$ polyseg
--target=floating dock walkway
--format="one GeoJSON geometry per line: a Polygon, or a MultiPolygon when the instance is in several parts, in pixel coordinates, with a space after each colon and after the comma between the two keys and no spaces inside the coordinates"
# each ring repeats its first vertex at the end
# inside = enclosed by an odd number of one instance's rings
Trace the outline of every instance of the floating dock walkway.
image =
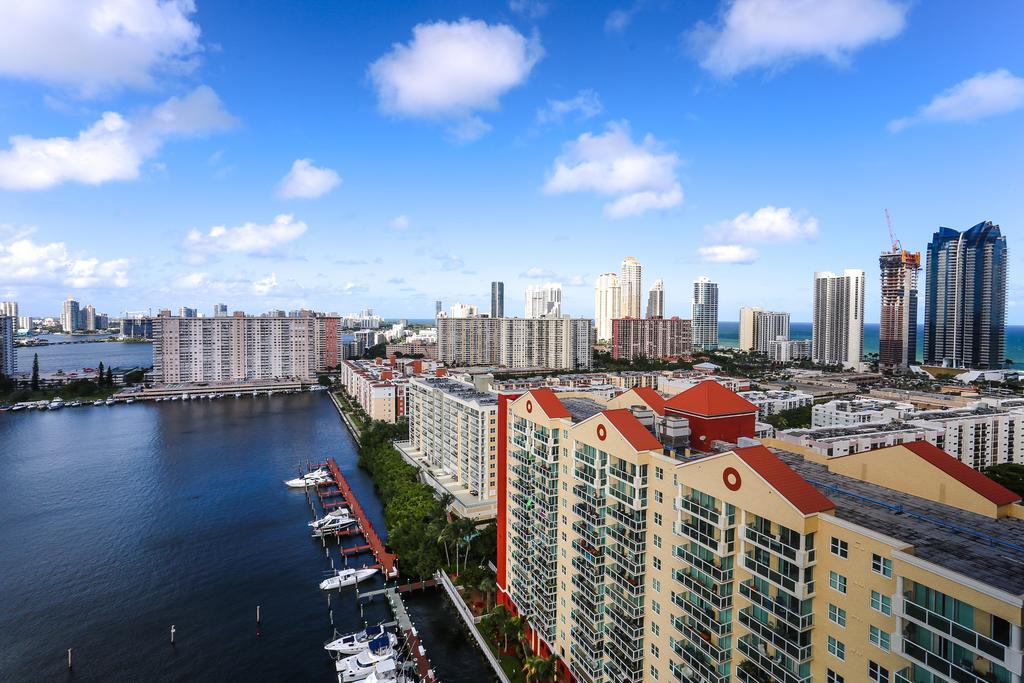
{"type": "MultiPolygon", "coordinates": [[[[327,458],[326,465],[332,476],[337,491],[325,491],[318,487],[317,492],[321,499],[333,497],[340,495],[342,500],[335,502],[321,502],[325,509],[342,505],[347,505],[352,515],[357,521],[358,526],[366,541],[365,545],[357,546],[359,552],[369,550],[375,557],[386,579],[392,579],[398,577],[397,555],[387,550],[386,546],[376,531],[337,464],[335,458],[327,458]]],[[[354,550],[342,550],[343,554],[354,553],[358,551],[354,550]]]]}

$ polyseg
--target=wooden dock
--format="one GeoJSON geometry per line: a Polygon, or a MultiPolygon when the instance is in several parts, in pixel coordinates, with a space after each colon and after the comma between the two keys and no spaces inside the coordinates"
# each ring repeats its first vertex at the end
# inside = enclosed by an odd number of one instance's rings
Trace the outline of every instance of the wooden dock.
{"type": "Polygon", "coordinates": [[[318,486],[318,493],[322,498],[326,495],[340,495],[345,504],[349,507],[351,514],[355,518],[369,549],[373,554],[381,568],[383,574],[386,579],[398,577],[397,555],[387,550],[385,545],[359,502],[337,464],[334,458],[328,458],[326,462],[327,467],[331,474],[338,492],[321,491],[318,486]]]}

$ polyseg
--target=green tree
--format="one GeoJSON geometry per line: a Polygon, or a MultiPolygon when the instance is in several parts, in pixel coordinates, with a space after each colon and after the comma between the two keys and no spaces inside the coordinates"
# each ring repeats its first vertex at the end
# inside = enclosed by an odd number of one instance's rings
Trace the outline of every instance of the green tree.
{"type": "Polygon", "coordinates": [[[39,370],[38,353],[34,354],[31,378],[31,388],[33,392],[38,391],[40,386],[39,377],[39,370]]]}
{"type": "Polygon", "coordinates": [[[106,373],[106,377],[105,382],[107,387],[113,387],[114,383],[112,371],[112,367],[108,367],[106,373]]]}
{"type": "Polygon", "coordinates": [[[99,364],[97,374],[97,381],[101,388],[104,384],[104,363],[101,361],[99,364]]]}
{"type": "Polygon", "coordinates": [[[525,660],[523,665],[523,669],[526,675],[525,680],[526,683],[554,683],[556,680],[557,670],[557,666],[555,657],[528,656],[525,660]]]}

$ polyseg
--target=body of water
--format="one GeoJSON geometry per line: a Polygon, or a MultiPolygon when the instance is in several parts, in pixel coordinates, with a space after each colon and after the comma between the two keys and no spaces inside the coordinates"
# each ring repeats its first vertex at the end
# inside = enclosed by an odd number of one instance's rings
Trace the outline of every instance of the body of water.
{"type": "MultiPolygon", "coordinates": [[[[281,480],[295,475],[299,463],[335,457],[374,524],[383,533],[382,511],[371,480],[356,464],[357,452],[330,400],[322,394],[159,403],[0,414],[0,681],[108,681],[333,680],[333,665],[321,645],[332,636],[327,597],[316,585],[330,568],[321,544],[309,537],[310,508],[304,492],[287,489],[281,480]],[[74,672],[66,671],[67,648],[74,648],[74,672]],[[257,635],[256,606],[261,605],[262,624],[257,635]],[[176,645],[169,645],[171,624],[176,626],[176,645]]],[[[467,638],[434,638],[427,625],[422,636],[446,681],[489,681],[485,662],[467,638]]],[[[345,633],[391,617],[381,598],[367,605],[361,617],[350,587],[330,598],[336,628],[345,633]]],[[[435,591],[416,598],[427,623],[446,613],[445,596],[435,591]]],[[[362,585],[363,591],[384,585],[379,577],[362,585]]],[[[352,559],[353,566],[372,561],[368,555],[352,559]]]]}
{"type": "MultiPolygon", "coordinates": [[[[45,373],[62,370],[66,373],[76,372],[80,373],[83,368],[96,368],[101,361],[105,367],[150,367],[153,363],[153,347],[151,343],[95,342],[79,344],[54,344],[36,347],[19,347],[16,351],[18,366],[18,374],[27,375],[31,373],[34,355],[38,353],[40,371],[45,373]]],[[[55,335],[41,335],[37,338],[57,342],[84,339],[80,336],[55,335]]]]}
{"type": "MultiPolygon", "coordinates": [[[[1006,327],[1006,356],[1015,361],[1011,368],[1024,368],[1024,326],[1012,325],[1006,327]]],[[[738,346],[739,328],[739,323],[735,321],[720,321],[718,325],[720,346],[727,348],[734,348],[738,346]]],[[[879,323],[865,323],[864,346],[864,354],[878,353],[879,347],[879,323]]],[[[795,340],[811,338],[812,330],[812,324],[808,322],[792,322],[790,326],[790,337],[795,340]]],[[[923,359],[923,342],[924,336],[923,325],[918,325],[918,360],[923,359]]]]}

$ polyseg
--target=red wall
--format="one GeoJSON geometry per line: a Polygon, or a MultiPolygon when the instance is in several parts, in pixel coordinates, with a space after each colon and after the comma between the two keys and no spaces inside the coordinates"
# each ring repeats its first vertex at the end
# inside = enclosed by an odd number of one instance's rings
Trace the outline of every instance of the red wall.
{"type": "Polygon", "coordinates": [[[498,443],[497,458],[498,481],[497,486],[497,554],[496,563],[497,569],[496,582],[499,588],[499,600],[508,607],[512,607],[510,602],[505,595],[507,588],[506,565],[507,503],[507,437],[508,431],[507,420],[509,403],[520,396],[500,394],[499,399],[497,417],[497,439],[498,443]]]}
{"type": "Polygon", "coordinates": [[[756,415],[752,414],[715,418],[709,418],[687,414],[684,414],[688,420],[691,432],[690,443],[692,448],[704,451],[710,450],[711,442],[717,440],[735,443],[739,437],[754,438],[756,415]]]}

